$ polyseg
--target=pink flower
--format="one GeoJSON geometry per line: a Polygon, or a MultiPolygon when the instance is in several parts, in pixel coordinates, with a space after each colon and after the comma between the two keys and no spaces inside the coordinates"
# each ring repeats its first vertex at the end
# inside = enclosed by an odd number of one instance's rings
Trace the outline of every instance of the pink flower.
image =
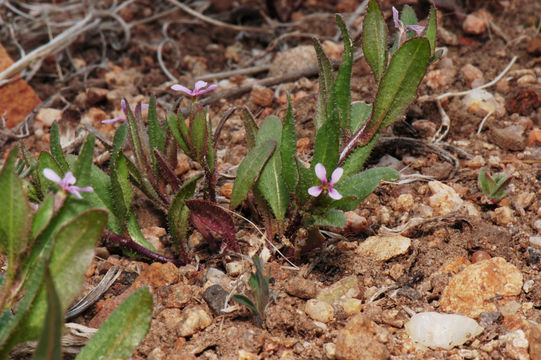
{"type": "Polygon", "coordinates": [[[83,198],[79,192],[92,192],[93,188],[91,186],[82,188],[74,185],[76,181],[76,179],[73,175],[71,171],[68,171],[62,180],[59,175],[53,170],[49,168],[45,168],[43,171],[43,174],[46,178],[60,186],[62,190],[70,193],[78,198],[83,198]]]}
{"type": "Polygon", "coordinates": [[[177,91],[182,92],[191,97],[194,99],[196,99],[200,96],[215,89],[218,85],[211,85],[204,89],[208,84],[207,82],[200,80],[195,83],[194,89],[193,91],[181,85],[177,84],[171,86],[171,89],[177,91]]]}
{"type": "Polygon", "coordinates": [[[397,12],[396,8],[392,7],[393,19],[395,27],[399,30],[399,40],[400,44],[401,44],[407,40],[407,30],[411,30],[416,32],[417,36],[420,36],[424,30],[425,27],[420,25],[412,25],[404,26],[403,22],[400,20],[398,10],[397,12]]]}
{"type": "MultiPolygon", "coordinates": [[[[124,99],[122,99],[121,102],[121,107],[124,113],[124,116],[120,116],[115,118],[104,120],[103,119],[102,123],[113,123],[118,121],[125,122],[127,121],[127,110],[126,103],[124,99]]],[[[144,104],[142,105],[141,106],[141,110],[146,110],[144,109],[148,108],[148,104],[144,104]]]]}
{"type": "Polygon", "coordinates": [[[321,182],[321,185],[317,186],[309,187],[308,192],[311,196],[318,197],[323,191],[327,191],[330,197],[335,200],[338,200],[342,198],[342,195],[333,187],[339,180],[343,174],[344,170],[339,167],[334,170],[331,176],[331,180],[332,181],[328,182],[326,174],[326,170],[323,164],[319,163],[315,165],[315,171],[316,175],[321,182]]]}

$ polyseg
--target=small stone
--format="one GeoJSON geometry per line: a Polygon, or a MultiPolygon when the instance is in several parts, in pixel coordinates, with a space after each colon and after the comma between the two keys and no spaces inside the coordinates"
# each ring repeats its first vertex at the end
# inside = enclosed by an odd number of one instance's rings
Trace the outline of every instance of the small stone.
{"type": "Polygon", "coordinates": [[[346,226],[344,229],[345,232],[349,232],[358,233],[362,232],[367,229],[369,224],[366,218],[357,214],[356,212],[352,211],[347,211],[346,213],[345,211],[346,221],[346,226]]]}
{"type": "Polygon", "coordinates": [[[535,284],[535,281],[531,279],[525,281],[523,286],[523,290],[525,293],[529,293],[531,291],[535,284]]]}
{"type": "Polygon", "coordinates": [[[530,84],[535,84],[537,81],[537,79],[535,75],[531,74],[526,74],[517,79],[517,85],[522,86],[530,84]]]}
{"type": "Polygon", "coordinates": [[[321,290],[316,298],[320,301],[323,301],[332,304],[339,299],[344,296],[351,297],[356,297],[360,294],[359,283],[357,276],[351,275],[346,277],[328,287],[321,290]]]}
{"type": "Polygon", "coordinates": [[[479,251],[474,252],[471,259],[472,263],[477,263],[481,261],[488,260],[492,257],[487,253],[488,252],[481,250],[477,250],[479,251]]]}
{"type": "Polygon", "coordinates": [[[431,121],[422,119],[421,120],[417,120],[412,123],[412,127],[418,132],[420,137],[425,138],[431,138],[435,133],[437,129],[437,128],[436,124],[431,121]]]}
{"type": "Polygon", "coordinates": [[[318,289],[317,285],[312,281],[305,278],[301,276],[297,276],[289,279],[285,285],[285,290],[289,295],[297,297],[303,299],[312,299],[316,297],[318,289]]]}
{"type": "Polygon", "coordinates": [[[105,73],[105,80],[109,88],[109,89],[130,87],[133,86],[137,87],[141,82],[143,78],[142,73],[134,68],[123,68],[119,66],[113,66],[111,70],[105,73]]]}
{"type": "Polygon", "coordinates": [[[372,236],[366,239],[363,243],[359,244],[356,252],[359,254],[372,257],[379,261],[385,261],[397,256],[404,254],[407,252],[411,244],[411,239],[400,235],[394,235],[390,236],[372,236]]]}
{"type": "Polygon", "coordinates": [[[519,295],[521,291],[523,282],[522,273],[514,265],[507,263],[502,257],[494,257],[494,258],[470,265],[456,275],[452,277],[448,284],[443,291],[440,300],[440,308],[444,311],[451,313],[460,313],[475,318],[484,311],[497,311],[495,303],[488,300],[496,296],[506,297],[519,295]]]}
{"type": "Polygon", "coordinates": [[[497,223],[498,224],[504,226],[506,226],[514,222],[515,218],[514,215],[514,211],[508,206],[503,206],[496,209],[495,209],[493,213],[491,215],[491,219],[497,223]]]}
{"type": "Polygon", "coordinates": [[[458,209],[463,205],[463,201],[455,190],[451,187],[438,181],[430,181],[428,185],[433,194],[429,199],[429,205],[440,215],[445,215],[458,209]]]}
{"type": "Polygon", "coordinates": [[[530,360],[530,356],[528,352],[529,343],[523,330],[519,329],[499,336],[499,340],[503,342],[504,346],[502,350],[503,355],[509,359],[520,360],[530,360]]]}
{"type": "Polygon", "coordinates": [[[286,50],[277,54],[272,62],[269,72],[269,77],[272,77],[286,74],[286,73],[298,71],[309,66],[317,66],[317,57],[313,46],[309,45],[302,45],[297,47],[286,50]]]}
{"type": "Polygon", "coordinates": [[[395,206],[395,210],[404,211],[411,211],[413,208],[415,204],[414,199],[412,194],[407,193],[407,194],[400,194],[396,200],[395,206]]]}
{"type": "Polygon", "coordinates": [[[273,104],[272,103],[274,99],[274,92],[269,88],[261,86],[254,86],[251,92],[251,101],[255,104],[264,107],[268,107],[273,104]]]}
{"type": "Polygon", "coordinates": [[[334,60],[337,60],[341,58],[344,50],[344,48],[343,44],[339,44],[335,42],[329,40],[325,40],[322,45],[322,47],[325,52],[328,56],[330,58],[334,60]]]}
{"type": "Polygon", "coordinates": [[[212,267],[210,267],[207,271],[205,275],[205,289],[210,286],[216,284],[220,285],[220,286],[228,291],[231,289],[231,280],[228,275],[223,272],[222,271],[212,267]]]}
{"type": "Polygon", "coordinates": [[[300,155],[304,155],[302,154],[308,153],[309,149],[310,141],[310,139],[306,137],[298,139],[297,144],[297,153],[300,155]]]}
{"type": "Polygon", "coordinates": [[[441,26],[437,26],[437,31],[438,39],[441,39],[442,43],[449,45],[454,46],[458,45],[458,39],[457,35],[453,32],[446,29],[441,26]]]}
{"type": "Polygon", "coordinates": [[[260,359],[258,355],[244,350],[239,350],[238,353],[238,360],[258,360],[260,359]]]}
{"type": "Polygon", "coordinates": [[[170,292],[168,296],[167,301],[165,306],[169,308],[181,308],[185,306],[195,294],[195,292],[192,286],[183,284],[181,282],[170,287],[170,292]]]}
{"type": "Polygon", "coordinates": [[[504,305],[500,307],[500,312],[504,317],[509,316],[515,315],[521,308],[522,305],[516,301],[510,301],[504,305]]]}
{"type": "Polygon", "coordinates": [[[437,70],[432,70],[427,73],[426,77],[426,84],[431,88],[435,90],[450,85],[453,81],[456,74],[456,70],[452,69],[435,69],[437,70]]]}
{"type": "Polygon", "coordinates": [[[335,359],[336,355],[336,345],[333,343],[325,343],[323,346],[325,353],[325,354],[329,360],[331,360],[335,359]]]}
{"type": "Polygon", "coordinates": [[[470,159],[466,160],[464,163],[465,166],[472,169],[478,169],[482,167],[486,164],[485,160],[482,156],[478,155],[477,155],[470,159]]]}
{"type": "Polygon", "coordinates": [[[460,69],[460,73],[469,85],[470,84],[475,80],[483,78],[483,74],[481,70],[475,66],[471,64],[466,64],[460,69]]]}
{"type": "Polygon", "coordinates": [[[159,315],[158,316],[159,321],[160,319],[160,323],[163,323],[165,327],[168,331],[176,331],[176,329],[180,321],[181,312],[179,309],[175,308],[169,308],[161,311],[159,315]]]}
{"type": "Polygon", "coordinates": [[[490,113],[494,113],[498,114],[506,112],[501,104],[499,104],[494,95],[487,91],[482,89],[475,89],[467,93],[463,98],[462,101],[468,112],[478,116],[483,117],[490,113]]]}
{"type": "Polygon", "coordinates": [[[434,312],[425,312],[416,314],[406,323],[405,328],[407,333],[414,341],[433,349],[438,348],[451,349],[454,347],[459,346],[479,335],[483,331],[482,327],[478,325],[476,321],[464,315],[452,314],[442,314],[434,312]]]}
{"type": "Polygon", "coordinates": [[[180,317],[180,321],[177,330],[178,335],[183,337],[190,336],[207,327],[212,323],[212,319],[202,307],[198,306],[194,306],[183,311],[180,317]]]}
{"type": "Polygon", "coordinates": [[[329,304],[325,302],[314,299],[307,300],[307,302],[304,309],[307,315],[314,320],[319,321],[323,323],[327,323],[334,319],[334,311],[333,307],[329,304]]]}
{"type": "Polygon", "coordinates": [[[492,15],[484,10],[480,10],[468,15],[465,19],[462,25],[463,30],[466,34],[479,35],[483,33],[487,30],[488,24],[492,19],[492,15]]]}
{"type": "Polygon", "coordinates": [[[164,360],[166,359],[166,355],[164,351],[160,348],[159,347],[154,349],[147,355],[147,360],[164,360]]]}
{"type": "Polygon", "coordinates": [[[528,134],[527,141],[527,145],[529,146],[533,146],[537,144],[541,144],[541,129],[534,128],[536,129],[532,129],[528,134]]]}
{"type": "Polygon", "coordinates": [[[104,124],[100,122],[109,118],[106,112],[99,108],[95,107],[91,107],[89,110],[82,115],[80,120],[81,124],[89,124],[97,128],[102,127],[106,129],[109,128],[113,129],[113,124],[104,124]]]}
{"type": "Polygon", "coordinates": [[[365,314],[359,313],[351,318],[347,323],[344,329],[339,331],[336,338],[335,358],[341,360],[355,360],[362,359],[381,360],[390,358],[391,340],[391,336],[388,331],[371,320],[365,314]]]}
{"type": "Polygon", "coordinates": [[[506,99],[505,107],[509,113],[517,113],[524,116],[528,116],[534,111],[541,106],[541,96],[538,95],[536,89],[531,86],[526,87],[517,87],[506,99]]]}
{"type": "Polygon", "coordinates": [[[222,309],[224,308],[225,302],[229,294],[228,292],[223,289],[220,285],[216,284],[208,287],[203,293],[203,298],[207,303],[211,310],[217,315],[222,314],[222,309]]]}
{"type": "Polygon", "coordinates": [[[231,182],[226,182],[228,183],[224,183],[220,188],[220,194],[225,197],[229,199],[231,198],[233,187],[234,184],[231,182]]]}
{"type": "Polygon", "coordinates": [[[528,42],[526,46],[526,50],[529,54],[536,55],[541,55],[541,36],[538,36],[533,38],[528,42]]]}
{"type": "Polygon", "coordinates": [[[91,87],[87,89],[86,94],[86,103],[91,106],[95,105],[105,100],[107,95],[108,91],[107,89],[94,87],[91,87]]]}
{"type": "MultiPolygon", "coordinates": [[[[518,195],[516,201],[516,206],[517,204],[520,208],[525,209],[529,207],[533,202],[535,198],[535,193],[523,192],[518,195]]],[[[540,231],[541,231],[541,220],[540,218],[539,227],[539,228],[536,227],[534,222],[534,228],[535,228],[540,231]]]]}
{"type": "Polygon", "coordinates": [[[335,302],[334,304],[338,305],[342,308],[344,313],[349,316],[360,312],[362,308],[362,301],[358,299],[349,297],[344,297],[335,302]]]}
{"type": "Polygon", "coordinates": [[[170,262],[166,263],[161,263],[155,262],[150,265],[134,282],[133,286],[139,287],[147,284],[154,288],[171,285],[177,282],[179,278],[178,269],[175,265],[170,262]]]}
{"type": "Polygon", "coordinates": [[[62,110],[51,108],[41,108],[36,115],[36,121],[40,122],[43,126],[47,127],[51,127],[54,121],[59,122],[62,118],[62,110]]]}
{"type": "Polygon", "coordinates": [[[162,250],[164,247],[163,243],[159,239],[166,234],[166,230],[164,228],[156,226],[152,226],[145,228],[141,229],[143,235],[145,239],[151,243],[156,249],[157,250],[162,250]]]}
{"type": "Polygon", "coordinates": [[[502,315],[500,312],[496,311],[491,311],[489,312],[482,312],[479,316],[478,320],[480,325],[484,327],[490,326],[491,325],[495,323],[500,319],[502,315]]]}
{"type": "Polygon", "coordinates": [[[237,276],[245,272],[250,268],[250,264],[248,261],[244,260],[239,260],[241,261],[232,261],[226,264],[225,267],[228,275],[233,276],[237,276]]]}

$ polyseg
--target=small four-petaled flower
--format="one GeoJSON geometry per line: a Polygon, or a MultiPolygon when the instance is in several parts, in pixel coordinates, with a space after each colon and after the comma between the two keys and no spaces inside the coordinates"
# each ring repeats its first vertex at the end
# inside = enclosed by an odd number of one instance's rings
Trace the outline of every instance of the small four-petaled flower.
{"type": "MultiPolygon", "coordinates": [[[[124,116],[121,116],[110,119],[104,120],[103,119],[102,123],[112,123],[120,121],[121,122],[126,122],[127,120],[127,110],[126,103],[124,99],[122,99],[120,105],[121,103],[121,107],[124,113],[124,116]]],[[[141,106],[141,110],[146,110],[144,109],[148,108],[148,104],[142,104],[141,106]]]]}
{"type": "Polygon", "coordinates": [[[189,96],[194,100],[195,100],[200,96],[215,89],[218,85],[211,85],[207,87],[208,83],[204,81],[200,80],[196,82],[193,90],[191,90],[179,84],[176,84],[172,86],[171,85],[171,89],[177,91],[182,92],[189,96]]]}
{"type": "Polygon", "coordinates": [[[418,25],[409,25],[405,26],[399,17],[399,14],[396,8],[392,7],[393,19],[395,27],[398,28],[399,32],[399,42],[400,44],[404,43],[407,39],[407,31],[410,30],[414,31],[417,35],[418,36],[420,36],[424,30],[424,26],[418,25]]]}
{"type": "Polygon", "coordinates": [[[331,176],[331,180],[328,182],[327,177],[326,170],[323,164],[319,163],[315,165],[315,171],[316,175],[321,182],[321,185],[317,186],[309,187],[308,192],[311,196],[318,197],[323,191],[327,191],[328,195],[334,200],[338,200],[342,198],[342,196],[334,187],[341,177],[344,171],[343,169],[339,167],[334,170],[331,176]]]}
{"type": "Polygon", "coordinates": [[[57,184],[63,191],[68,192],[78,198],[82,198],[81,192],[92,192],[93,188],[89,186],[87,187],[81,187],[75,186],[76,179],[73,175],[71,171],[66,172],[64,178],[60,178],[60,176],[53,170],[49,168],[45,168],[43,171],[43,175],[48,179],[53,182],[57,184]]]}

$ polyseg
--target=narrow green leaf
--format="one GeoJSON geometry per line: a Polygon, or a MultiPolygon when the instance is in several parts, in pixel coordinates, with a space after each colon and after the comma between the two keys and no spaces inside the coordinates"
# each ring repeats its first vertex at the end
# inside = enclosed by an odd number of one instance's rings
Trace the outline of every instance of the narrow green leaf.
{"type": "Polygon", "coordinates": [[[367,14],[364,19],[363,30],[362,47],[366,61],[370,66],[374,74],[377,84],[380,81],[386,68],[388,55],[387,44],[387,27],[379,6],[376,0],[371,0],[368,5],[367,10],[367,14]]]}
{"type": "Polygon", "coordinates": [[[115,132],[115,133],[113,141],[113,147],[111,153],[111,158],[116,159],[116,154],[118,154],[122,149],[124,145],[128,132],[128,126],[124,123],[119,126],[115,132]]]}
{"type": "Polygon", "coordinates": [[[124,227],[126,223],[128,214],[133,197],[133,190],[131,189],[131,185],[128,180],[129,174],[126,158],[120,153],[112,160],[110,173],[111,181],[111,192],[113,200],[113,207],[115,212],[115,216],[119,219],[120,224],[124,227]]]}
{"type": "Polygon", "coordinates": [[[126,109],[127,121],[130,135],[129,140],[134,152],[136,163],[139,169],[146,172],[149,168],[149,155],[150,149],[145,149],[149,147],[146,143],[146,135],[143,126],[140,111],[140,104],[138,104],[135,111],[135,115],[132,113],[131,108],[126,100],[126,109]]]}
{"type": "Polygon", "coordinates": [[[26,249],[28,243],[32,220],[32,212],[25,195],[22,187],[21,182],[15,172],[15,162],[18,152],[18,148],[14,148],[10,153],[8,158],[0,174],[0,233],[2,233],[0,244],[0,251],[7,255],[8,261],[8,278],[14,276],[16,270],[19,266],[20,256],[26,249]]]}
{"type": "Polygon", "coordinates": [[[136,217],[130,209],[128,216],[126,225],[128,233],[132,240],[142,246],[152,251],[156,251],[155,247],[145,238],[141,230],[136,217]]]}
{"type": "MultiPolygon", "coordinates": [[[[271,157],[264,166],[258,179],[256,185],[272,209],[276,218],[280,223],[284,220],[288,205],[289,199],[288,190],[282,175],[282,165],[281,156],[279,151],[274,151],[271,157]]],[[[256,146],[270,139],[276,140],[276,149],[281,148],[282,126],[281,121],[275,116],[270,116],[265,119],[259,130],[256,141],[256,146]]]]}
{"type": "MultiPolygon", "coordinates": [[[[93,259],[95,246],[107,222],[107,213],[102,210],[89,210],[81,214],[60,229],[55,237],[54,245],[49,262],[49,267],[61,304],[62,314],[69,305],[80,292],[83,282],[84,274],[93,259]]],[[[47,310],[46,291],[43,284],[30,310],[25,316],[17,331],[17,340],[22,341],[37,338],[44,321],[47,310]]]]}
{"type": "Polygon", "coordinates": [[[330,208],[324,215],[320,216],[315,216],[313,226],[326,227],[333,227],[341,229],[345,227],[347,222],[343,211],[334,208],[330,208]]]}
{"type": "Polygon", "coordinates": [[[167,211],[169,232],[175,242],[180,245],[179,246],[183,251],[183,244],[186,239],[188,228],[188,224],[189,210],[184,202],[188,199],[193,198],[198,180],[203,176],[199,175],[188,179],[175,194],[172,199],[168,212],[167,211]]]}
{"type": "Polygon", "coordinates": [[[77,181],[77,185],[82,187],[90,184],[90,177],[93,160],[95,141],[95,136],[91,133],[87,138],[77,158],[73,167],[73,173],[77,181]]]}
{"type": "Polygon", "coordinates": [[[190,150],[180,130],[179,125],[180,120],[178,116],[174,113],[168,113],[166,118],[167,124],[174,138],[179,146],[186,154],[190,154],[190,150]]]}
{"type": "Polygon", "coordinates": [[[51,126],[50,133],[50,151],[55,161],[61,166],[62,172],[66,172],[70,169],[65,159],[61,145],[60,140],[59,128],[58,124],[55,120],[51,126]]]}
{"type": "Polygon", "coordinates": [[[320,85],[319,86],[319,91],[316,114],[314,116],[316,131],[323,125],[327,117],[327,105],[329,101],[334,82],[334,76],[329,58],[324,51],[318,39],[314,38],[313,43],[318,61],[320,85]]]}
{"type": "Polygon", "coordinates": [[[115,233],[122,233],[122,225],[115,211],[114,201],[111,190],[111,181],[109,176],[103,171],[96,166],[92,165],[90,178],[91,180],[90,185],[92,186],[94,191],[86,194],[85,197],[93,207],[107,209],[109,214],[107,228],[115,233]]]}
{"type": "Polygon", "coordinates": [[[310,196],[308,193],[308,188],[313,185],[314,180],[313,179],[313,171],[305,167],[298,158],[296,158],[298,175],[298,182],[295,191],[295,199],[297,203],[297,206],[301,207],[306,203],[310,196]]]}
{"type": "Polygon", "coordinates": [[[236,295],[233,295],[232,299],[242,305],[246,306],[251,310],[253,314],[258,315],[259,315],[259,313],[256,306],[255,305],[249,298],[244,295],[238,294],[234,294],[236,295]]]}
{"type": "Polygon", "coordinates": [[[368,119],[371,113],[372,109],[372,104],[368,104],[360,101],[357,101],[351,104],[351,132],[354,133],[361,128],[361,127],[368,119]]]}
{"type": "Polygon", "coordinates": [[[243,107],[242,119],[244,126],[245,130],[248,149],[252,149],[256,143],[256,139],[258,131],[258,127],[255,121],[254,117],[250,111],[247,107],[243,107]]]}
{"type": "Polygon", "coordinates": [[[378,130],[383,129],[401,117],[404,113],[406,109],[415,98],[417,94],[417,88],[425,74],[430,56],[430,46],[428,40],[421,38],[415,38],[405,42],[395,53],[392,58],[388,69],[380,82],[370,121],[362,128],[360,139],[361,144],[367,143],[374,135],[378,130]]]}
{"type": "Polygon", "coordinates": [[[32,222],[30,238],[35,238],[49,223],[53,215],[54,207],[54,196],[47,196],[41,204],[39,208],[34,215],[32,222]]]}
{"type": "MultiPolygon", "coordinates": [[[[148,110],[147,124],[149,141],[152,155],[153,149],[157,149],[162,153],[165,141],[165,133],[159,123],[157,115],[156,106],[155,96],[151,94],[150,98],[148,110]]],[[[154,166],[156,166],[155,160],[153,156],[154,166]]]]}
{"type": "MultiPolygon", "coordinates": [[[[342,57],[342,63],[339,68],[336,80],[333,87],[330,101],[333,107],[340,109],[340,125],[341,135],[345,136],[349,135],[351,113],[351,94],[350,85],[353,61],[353,42],[349,33],[347,26],[340,15],[336,15],[336,20],[342,35],[344,44],[344,51],[342,57]]],[[[330,113],[329,109],[326,113],[330,113]]]]}
{"type": "Polygon", "coordinates": [[[201,109],[196,112],[194,117],[190,125],[190,137],[192,142],[193,148],[193,154],[195,158],[199,163],[203,163],[203,157],[207,154],[208,146],[208,135],[207,122],[205,118],[205,111],[201,109]]]}
{"type": "Polygon", "coordinates": [[[311,165],[311,169],[313,173],[313,179],[316,179],[314,170],[316,163],[322,163],[326,168],[328,173],[330,173],[336,168],[339,157],[339,118],[338,111],[334,110],[330,115],[328,119],[319,130],[316,136],[314,148],[314,153],[311,165]]]}
{"type": "Polygon", "coordinates": [[[150,326],[152,315],[153,302],[152,295],[148,288],[142,288],[137,290],[124,301],[109,317],[102,325],[98,331],[90,340],[76,358],[76,360],[119,359],[129,359],[139,343],[143,340],[150,326]]]}
{"type": "Polygon", "coordinates": [[[428,23],[426,30],[425,35],[428,40],[430,44],[430,50],[431,56],[435,56],[436,33],[437,35],[437,19],[435,10],[434,6],[431,6],[430,9],[428,23]]]}
{"type": "Polygon", "coordinates": [[[363,168],[365,162],[368,158],[372,150],[376,144],[379,138],[379,133],[376,134],[368,143],[358,147],[353,150],[349,155],[341,166],[344,170],[343,178],[348,177],[357,173],[363,168]]]}
{"type": "Polygon", "coordinates": [[[298,173],[296,168],[297,138],[295,122],[290,96],[288,94],[288,107],[284,125],[282,131],[282,138],[280,150],[282,162],[282,171],[285,182],[290,192],[294,192],[298,179],[298,173]]]}
{"type": "Polygon", "coordinates": [[[38,344],[33,359],[38,360],[57,360],[62,358],[62,353],[61,340],[63,325],[63,315],[59,298],[49,271],[45,270],[45,284],[47,296],[47,313],[38,344]]]}
{"type": "Polygon", "coordinates": [[[372,193],[382,180],[389,181],[393,181],[399,179],[399,173],[395,169],[387,167],[379,167],[375,168],[372,168],[352,176],[344,181],[337,184],[336,188],[344,198],[333,203],[336,208],[346,211],[355,209],[359,203],[372,193]]]}
{"type": "Polygon", "coordinates": [[[59,187],[51,181],[44,177],[43,172],[44,168],[49,168],[53,170],[61,177],[65,174],[61,167],[51,154],[47,152],[41,152],[39,156],[38,163],[36,170],[37,175],[39,180],[39,183],[41,187],[41,193],[46,194],[51,187],[56,186],[55,192],[59,187]]]}
{"type": "Polygon", "coordinates": [[[261,171],[276,148],[276,140],[270,139],[253,148],[242,161],[238,169],[231,196],[230,207],[233,209],[237,207],[246,197],[249,191],[256,182],[260,175],[261,171]]]}

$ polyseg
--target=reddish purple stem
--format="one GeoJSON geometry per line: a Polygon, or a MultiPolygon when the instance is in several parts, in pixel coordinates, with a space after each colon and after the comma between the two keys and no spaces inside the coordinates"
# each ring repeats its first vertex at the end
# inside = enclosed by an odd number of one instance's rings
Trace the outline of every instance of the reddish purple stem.
{"type": "Polygon", "coordinates": [[[179,267],[187,264],[179,259],[170,258],[152,251],[133,241],[125,238],[106,229],[103,233],[103,236],[107,239],[111,240],[116,243],[123,247],[127,248],[136,252],[152,260],[164,263],[170,262],[179,267]]]}

